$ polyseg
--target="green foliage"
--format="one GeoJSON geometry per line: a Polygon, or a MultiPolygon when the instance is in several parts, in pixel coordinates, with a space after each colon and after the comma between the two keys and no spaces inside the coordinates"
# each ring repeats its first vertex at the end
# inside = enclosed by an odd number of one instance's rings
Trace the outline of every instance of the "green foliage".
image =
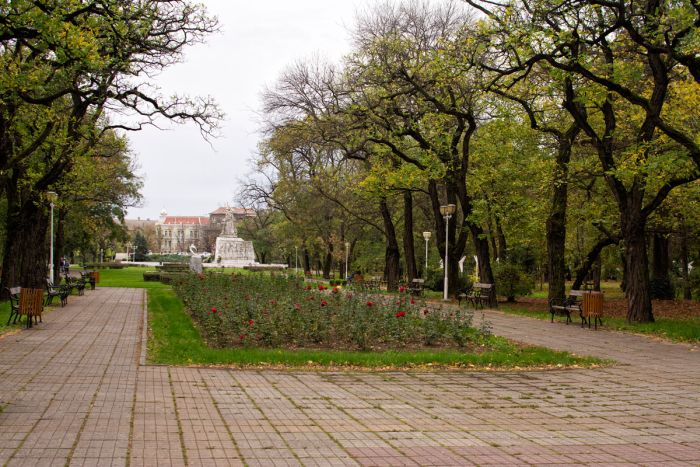
{"type": "Polygon", "coordinates": [[[134,261],[145,261],[147,257],[148,249],[148,243],[146,239],[140,231],[135,234],[133,242],[134,246],[134,261]]]}
{"type": "Polygon", "coordinates": [[[174,254],[153,254],[145,256],[145,261],[154,262],[162,262],[189,263],[189,256],[178,255],[174,254]]]}
{"type": "Polygon", "coordinates": [[[668,278],[652,278],[650,281],[650,291],[652,299],[665,300],[671,300],[675,298],[675,287],[671,279],[667,277],[668,278]]]}
{"type": "MultiPolygon", "coordinates": [[[[438,268],[429,268],[424,287],[431,290],[438,291],[443,291],[444,277],[444,269],[438,268]]],[[[463,291],[469,289],[474,281],[471,276],[465,273],[466,274],[460,274],[457,279],[458,281],[454,287],[449,287],[453,290],[458,291],[463,291]]]]}
{"type": "Polygon", "coordinates": [[[83,266],[86,269],[122,269],[126,267],[126,265],[120,262],[104,262],[100,263],[84,263],[83,266]]]}
{"type": "Polygon", "coordinates": [[[499,262],[494,265],[494,273],[496,281],[496,291],[498,295],[505,296],[509,302],[513,302],[517,296],[522,296],[529,295],[534,289],[534,280],[524,272],[521,266],[513,263],[503,262],[499,262]]]}

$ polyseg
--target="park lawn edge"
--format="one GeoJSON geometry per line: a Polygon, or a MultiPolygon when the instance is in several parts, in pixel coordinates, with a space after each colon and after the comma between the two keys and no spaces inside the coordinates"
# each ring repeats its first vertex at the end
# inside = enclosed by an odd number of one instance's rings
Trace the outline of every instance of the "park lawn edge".
{"type": "Polygon", "coordinates": [[[518,348],[514,345],[499,351],[486,352],[482,354],[467,354],[453,350],[419,351],[394,351],[378,352],[268,349],[256,348],[217,349],[206,346],[179,299],[171,289],[149,289],[148,298],[149,329],[148,336],[148,363],[154,364],[219,367],[326,370],[353,370],[370,369],[374,371],[454,369],[459,370],[534,370],[609,366],[612,362],[592,357],[584,357],[540,347],[529,346],[518,348]]]}

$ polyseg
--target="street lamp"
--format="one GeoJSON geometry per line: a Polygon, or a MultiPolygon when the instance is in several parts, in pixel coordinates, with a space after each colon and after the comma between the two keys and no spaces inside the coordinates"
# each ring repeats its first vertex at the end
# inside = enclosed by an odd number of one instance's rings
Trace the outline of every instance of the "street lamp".
{"type": "Polygon", "coordinates": [[[425,266],[424,279],[427,278],[428,270],[428,243],[431,237],[432,233],[432,232],[428,231],[424,231],[426,232],[423,232],[423,237],[425,240],[425,266]]]}
{"type": "Polygon", "coordinates": [[[346,255],[345,262],[345,279],[349,278],[348,277],[348,261],[350,244],[349,242],[345,242],[346,255]]]}
{"type": "Polygon", "coordinates": [[[440,207],[440,211],[445,219],[446,230],[445,243],[444,278],[444,291],[443,300],[446,301],[448,300],[448,258],[449,236],[449,221],[452,216],[456,210],[456,206],[453,204],[448,204],[440,207]]]}
{"type": "Polygon", "coordinates": [[[54,229],[53,212],[55,204],[58,198],[58,193],[51,191],[47,193],[47,198],[50,203],[50,260],[49,275],[49,279],[52,284],[54,283],[54,229]]]}

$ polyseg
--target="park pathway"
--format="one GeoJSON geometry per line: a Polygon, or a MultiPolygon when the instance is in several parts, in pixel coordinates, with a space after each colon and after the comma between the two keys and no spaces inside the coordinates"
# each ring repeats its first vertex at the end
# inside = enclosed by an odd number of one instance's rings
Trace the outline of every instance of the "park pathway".
{"type": "Polygon", "coordinates": [[[543,465],[547,464],[612,465],[700,465],[700,352],[696,347],[629,335],[511,316],[492,311],[484,312],[497,333],[526,342],[615,359],[619,364],[608,368],[515,372],[418,372],[360,373],[182,368],[143,365],[144,290],[102,288],[71,299],[65,308],[56,308],[45,316],[43,325],[0,338],[0,462],[4,465],[194,465],[543,465]]]}

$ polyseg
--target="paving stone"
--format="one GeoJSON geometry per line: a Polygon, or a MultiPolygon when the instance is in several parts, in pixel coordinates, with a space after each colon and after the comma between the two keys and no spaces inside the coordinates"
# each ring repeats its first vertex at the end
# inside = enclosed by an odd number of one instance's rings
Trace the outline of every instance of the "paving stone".
{"type": "Polygon", "coordinates": [[[8,465],[212,465],[576,465],[697,465],[700,458],[700,353],[697,346],[671,343],[645,337],[511,316],[493,311],[483,312],[497,334],[527,343],[613,359],[619,363],[610,368],[521,372],[400,372],[378,373],[266,371],[149,366],[142,363],[144,294],[143,290],[98,288],[46,314],[41,325],[0,339],[0,401],[5,408],[0,414],[0,463],[8,465]]]}

